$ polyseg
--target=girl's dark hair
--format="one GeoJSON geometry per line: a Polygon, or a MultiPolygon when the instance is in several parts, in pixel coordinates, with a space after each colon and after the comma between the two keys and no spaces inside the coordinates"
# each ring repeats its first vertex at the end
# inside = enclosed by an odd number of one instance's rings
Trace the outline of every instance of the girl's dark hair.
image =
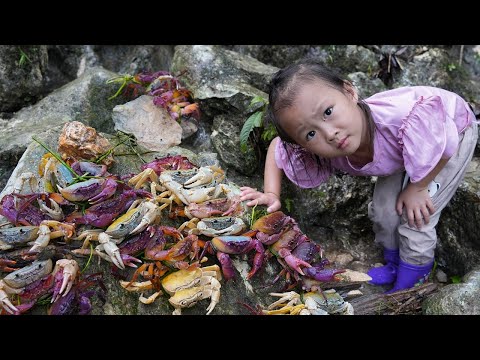
{"type": "MultiPolygon", "coordinates": [[[[284,130],[280,125],[277,116],[281,110],[291,107],[298,93],[303,85],[320,80],[324,81],[326,84],[340,91],[345,92],[344,86],[349,82],[331,69],[325,67],[322,63],[315,59],[307,58],[287,66],[276,73],[269,84],[269,103],[266,115],[266,121],[273,123],[288,155],[294,149],[300,147],[284,130]]],[[[373,138],[375,126],[371,114],[370,109],[364,101],[359,99],[358,104],[365,114],[368,120],[370,138],[373,138]]],[[[320,169],[325,168],[331,170],[330,160],[325,158],[321,158],[317,155],[311,154],[315,157],[320,169]]]]}

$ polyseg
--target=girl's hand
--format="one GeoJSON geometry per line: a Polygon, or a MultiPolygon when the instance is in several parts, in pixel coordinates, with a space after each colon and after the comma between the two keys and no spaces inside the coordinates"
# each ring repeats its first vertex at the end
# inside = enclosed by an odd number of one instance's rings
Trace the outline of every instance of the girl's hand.
{"type": "Polygon", "coordinates": [[[420,230],[423,223],[428,224],[430,219],[430,214],[433,214],[435,210],[431,199],[429,195],[427,187],[422,187],[413,183],[409,183],[405,189],[400,194],[397,200],[396,209],[399,215],[401,217],[404,206],[409,226],[413,227],[415,226],[420,230]]]}
{"type": "Polygon", "coordinates": [[[246,203],[247,206],[264,205],[268,206],[267,211],[269,213],[279,210],[281,207],[281,203],[278,195],[271,192],[267,192],[265,193],[261,192],[256,189],[248,187],[241,187],[240,190],[241,190],[240,199],[242,201],[249,200],[253,200],[246,203]]]}

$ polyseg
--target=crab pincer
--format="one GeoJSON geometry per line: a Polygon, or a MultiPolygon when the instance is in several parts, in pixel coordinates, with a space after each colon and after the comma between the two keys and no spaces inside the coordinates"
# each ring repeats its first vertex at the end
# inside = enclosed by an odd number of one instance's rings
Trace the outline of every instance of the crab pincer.
{"type": "Polygon", "coordinates": [[[117,246],[111,239],[109,235],[105,233],[101,233],[98,237],[100,244],[95,249],[100,252],[100,251],[104,250],[107,255],[112,262],[119,268],[123,270],[125,266],[122,259],[119,248],[117,246]]]}
{"type": "Polygon", "coordinates": [[[19,312],[19,309],[13,305],[9,299],[7,292],[10,292],[6,289],[9,289],[5,283],[1,280],[0,281],[0,306],[8,313],[13,314],[19,312]]]}
{"type": "Polygon", "coordinates": [[[61,259],[56,262],[55,267],[53,271],[54,279],[54,290],[51,302],[55,302],[60,296],[64,296],[68,294],[72,287],[77,274],[79,270],[78,264],[75,260],[61,259]]]}
{"type": "Polygon", "coordinates": [[[278,253],[286,262],[289,266],[289,267],[293,269],[302,275],[305,275],[300,267],[300,265],[304,266],[308,268],[312,266],[308,263],[298,258],[291,254],[291,253],[288,249],[284,248],[283,248],[278,251],[278,253]]]}

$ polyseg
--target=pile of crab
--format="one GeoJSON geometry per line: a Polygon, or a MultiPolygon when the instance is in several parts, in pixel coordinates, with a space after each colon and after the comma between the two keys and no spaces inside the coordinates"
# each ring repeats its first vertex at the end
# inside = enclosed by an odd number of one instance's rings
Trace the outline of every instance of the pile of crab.
{"type": "MultiPolygon", "coordinates": [[[[0,212],[9,222],[0,226],[0,271],[9,273],[0,280],[0,304],[3,313],[18,314],[28,311],[39,300],[51,302],[49,314],[88,314],[92,309],[91,298],[96,295],[101,302],[105,302],[106,290],[100,273],[86,275],[80,271],[75,258],[95,255],[111,263],[120,271],[128,267],[137,268],[130,278],[119,282],[127,291],[139,292],[141,303],[152,304],[159,295],[167,294],[176,314],[181,314],[181,309],[192,306],[202,299],[211,299],[206,314],[211,313],[220,299],[221,281],[228,281],[236,275],[230,256],[254,252],[253,263],[246,279],[253,277],[262,267],[269,257],[275,256],[283,268],[282,273],[293,287],[300,282],[304,288],[319,293],[327,309],[330,303],[318,283],[333,280],[346,270],[324,268],[328,263],[322,256],[321,248],[301,231],[294,219],[279,211],[248,222],[246,208],[239,198],[240,189],[234,184],[225,182],[225,172],[217,166],[198,167],[187,158],[179,155],[164,157],[142,165],[141,173],[119,176],[109,173],[106,166],[88,161],[70,159],[66,162],[48,152],[39,164],[38,175],[27,173],[21,176],[12,193],[5,195],[0,201],[0,212]],[[166,226],[166,218],[183,219],[178,227],[166,226]],[[202,266],[213,254],[220,265],[202,266]]],[[[307,308],[292,291],[284,294],[271,294],[283,297],[263,313],[298,313],[307,308]],[[271,310],[280,306],[280,311],[271,310]]],[[[331,313],[351,313],[351,308],[341,302],[331,313]]]]}

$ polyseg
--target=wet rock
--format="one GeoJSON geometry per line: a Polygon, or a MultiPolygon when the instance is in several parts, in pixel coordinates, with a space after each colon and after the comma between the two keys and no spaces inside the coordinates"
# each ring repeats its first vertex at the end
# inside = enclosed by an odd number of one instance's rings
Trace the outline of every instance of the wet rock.
{"type": "Polygon", "coordinates": [[[466,274],[463,278],[463,283],[457,284],[451,284],[444,287],[424,301],[422,305],[422,310],[424,314],[429,315],[480,315],[480,297],[478,296],[480,292],[480,271],[478,268],[466,274]]]}
{"type": "Polygon", "coordinates": [[[5,181],[15,166],[30,142],[32,136],[70,121],[79,121],[100,131],[114,133],[114,124],[112,120],[112,109],[124,99],[107,100],[117,90],[115,85],[105,85],[106,80],[117,75],[101,68],[92,68],[85,72],[82,76],[50,94],[31,107],[26,107],[19,111],[10,119],[6,120],[0,119],[0,157],[1,161],[0,170],[0,179],[1,189],[5,185],[5,181]]]}
{"type": "Polygon", "coordinates": [[[251,175],[257,170],[259,159],[252,148],[238,157],[240,146],[239,135],[244,123],[252,112],[248,108],[251,101],[255,96],[268,97],[265,93],[266,85],[271,77],[278,69],[264,64],[249,56],[243,56],[218,46],[176,46],[171,71],[184,74],[180,79],[194,95],[195,101],[199,102],[203,116],[201,121],[211,121],[211,140],[215,149],[226,166],[234,168],[241,173],[251,175]]]}
{"type": "Polygon", "coordinates": [[[23,107],[34,103],[45,94],[43,87],[44,86],[48,60],[47,45],[5,45],[0,47],[0,112],[13,112],[17,111],[23,107]]]}

